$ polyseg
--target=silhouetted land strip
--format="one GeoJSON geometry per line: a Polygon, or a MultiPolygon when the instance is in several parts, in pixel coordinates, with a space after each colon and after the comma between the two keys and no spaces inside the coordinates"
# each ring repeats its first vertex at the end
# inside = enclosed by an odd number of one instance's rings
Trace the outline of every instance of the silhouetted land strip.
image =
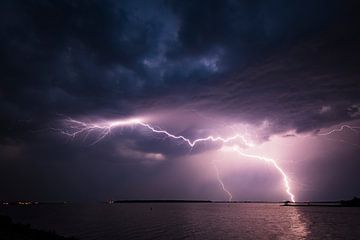
{"type": "Polygon", "coordinates": [[[155,199],[151,200],[123,200],[109,201],[105,203],[267,203],[271,204],[278,203],[282,203],[284,202],[265,201],[253,201],[249,200],[241,201],[221,201],[201,200],[160,200],[155,199]]]}
{"type": "Polygon", "coordinates": [[[116,200],[118,201],[113,201],[113,203],[212,203],[212,201],[208,200],[116,200]]]}
{"type": "Polygon", "coordinates": [[[356,197],[352,198],[354,199],[348,200],[344,200],[333,202],[300,202],[294,203],[288,202],[290,201],[285,202],[283,206],[300,207],[360,207],[360,198],[356,197]]]}
{"type": "Polygon", "coordinates": [[[284,202],[278,201],[267,201],[251,200],[244,200],[242,201],[211,201],[214,203],[249,203],[253,204],[254,203],[267,204],[282,203],[284,202]]]}
{"type": "Polygon", "coordinates": [[[7,216],[0,215],[0,239],[3,240],[59,240],[76,240],[76,238],[70,237],[65,237],[58,235],[53,231],[45,231],[34,229],[31,228],[30,225],[18,224],[13,223],[11,218],[7,216]]]}
{"type": "Polygon", "coordinates": [[[30,201],[14,201],[10,202],[4,201],[0,201],[0,205],[32,205],[63,205],[68,203],[64,201],[54,202],[46,202],[30,201]]]}

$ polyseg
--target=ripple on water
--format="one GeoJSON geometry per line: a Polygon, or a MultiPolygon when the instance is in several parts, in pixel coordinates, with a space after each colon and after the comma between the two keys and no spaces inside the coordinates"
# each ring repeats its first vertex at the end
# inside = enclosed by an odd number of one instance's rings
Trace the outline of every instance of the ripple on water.
{"type": "Polygon", "coordinates": [[[114,205],[98,204],[54,206],[33,206],[25,207],[9,206],[0,208],[0,213],[9,215],[17,222],[29,223],[34,227],[47,230],[51,229],[66,236],[74,236],[84,240],[101,239],[105,240],[120,239],[360,239],[360,208],[295,207],[283,207],[278,204],[268,204],[184,203],[123,203],[114,205]]]}

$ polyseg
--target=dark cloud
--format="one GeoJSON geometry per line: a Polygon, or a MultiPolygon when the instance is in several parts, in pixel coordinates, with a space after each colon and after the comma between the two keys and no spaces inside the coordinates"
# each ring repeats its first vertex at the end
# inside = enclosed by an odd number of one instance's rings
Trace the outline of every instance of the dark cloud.
{"type": "Polygon", "coordinates": [[[179,48],[175,49],[173,54],[188,55],[200,55],[215,49],[223,49],[226,54],[226,59],[223,60],[227,67],[237,67],[247,64],[266,52],[271,51],[278,46],[299,41],[299,36],[302,38],[317,31],[322,30],[327,26],[337,20],[342,15],[343,6],[336,5],[334,1],[294,1],[290,2],[282,1],[223,1],[172,1],[172,8],[177,15],[180,16],[179,39],[179,48]],[[326,11],[323,10],[326,4],[326,11]]]}
{"type": "MultiPolygon", "coordinates": [[[[234,1],[170,1],[166,0],[144,1],[94,1],[8,1],[0,3],[0,125],[0,152],[4,169],[3,181],[14,172],[14,177],[29,181],[29,187],[49,178],[51,183],[61,187],[63,192],[68,192],[55,176],[66,180],[68,167],[72,178],[65,181],[78,183],[71,191],[77,191],[87,182],[76,176],[82,174],[100,188],[110,181],[120,181],[112,167],[120,162],[128,167],[119,168],[123,178],[141,185],[134,172],[143,174],[141,178],[149,180],[155,173],[146,172],[145,165],[157,158],[173,159],[171,168],[176,169],[177,160],[185,155],[193,157],[220,146],[216,144],[199,146],[191,151],[188,146],[170,142],[163,138],[151,136],[145,131],[118,131],[101,143],[88,148],[89,142],[81,138],[70,141],[52,135],[50,129],[66,116],[77,118],[106,117],[126,117],[138,113],[155,113],[179,109],[194,112],[190,114],[184,112],[171,114],[171,123],[161,122],[161,125],[191,138],[208,134],[218,118],[222,126],[242,122],[258,126],[267,122],[269,127],[262,137],[263,141],[274,134],[294,129],[298,132],[311,132],[346,121],[359,119],[360,93],[358,59],[359,54],[358,3],[349,1],[234,1]],[[31,166],[30,162],[36,163],[26,175],[20,166],[31,166]],[[95,176],[98,168],[102,175],[108,175],[104,181],[95,176]],[[201,122],[190,118],[185,121],[185,115],[198,116],[201,122]],[[87,167],[83,167],[88,159],[92,160],[87,167]],[[46,163],[50,165],[49,173],[45,169],[46,163]]],[[[39,189],[50,192],[50,184],[36,190],[41,196],[39,189]]],[[[115,189],[113,185],[100,196],[109,194],[115,189]]],[[[134,193],[124,182],[122,188],[134,193]]],[[[85,196],[91,189],[79,194],[85,196]]]]}

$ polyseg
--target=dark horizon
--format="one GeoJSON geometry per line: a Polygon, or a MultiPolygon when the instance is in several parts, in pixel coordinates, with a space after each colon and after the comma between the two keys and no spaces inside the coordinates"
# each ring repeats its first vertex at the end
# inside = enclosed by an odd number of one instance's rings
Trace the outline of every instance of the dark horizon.
{"type": "MultiPolygon", "coordinates": [[[[180,199],[106,199],[90,201],[69,201],[65,200],[51,201],[46,201],[26,199],[20,199],[8,201],[0,200],[0,205],[27,205],[19,203],[29,203],[29,205],[56,204],[60,204],[89,203],[103,203],[107,204],[126,203],[133,203],[160,202],[158,203],[165,202],[180,202],[178,203],[185,202],[194,203],[198,202],[211,203],[284,203],[290,200],[267,201],[261,200],[249,200],[251,199],[243,200],[230,200],[232,201],[224,200],[198,199],[184,199],[178,198],[180,199]]],[[[347,199],[325,199],[314,201],[309,200],[305,201],[298,201],[295,203],[338,203],[342,201],[347,201],[360,197],[354,196],[347,199]]]]}

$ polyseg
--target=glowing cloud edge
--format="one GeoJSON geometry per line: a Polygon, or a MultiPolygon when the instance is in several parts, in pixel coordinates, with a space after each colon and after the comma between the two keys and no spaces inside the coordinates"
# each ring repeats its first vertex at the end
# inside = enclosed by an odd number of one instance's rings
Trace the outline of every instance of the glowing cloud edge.
{"type": "MultiPolygon", "coordinates": [[[[235,140],[239,139],[248,147],[253,147],[256,145],[250,141],[243,135],[238,133],[230,137],[224,138],[224,137],[208,135],[209,136],[192,140],[181,135],[176,135],[159,128],[158,129],[145,122],[140,118],[131,118],[120,120],[109,120],[92,123],[89,123],[68,118],[63,121],[66,129],[51,128],[73,138],[79,135],[83,134],[87,136],[95,131],[98,131],[99,137],[91,144],[96,144],[106,137],[114,128],[138,125],[142,126],[157,134],[162,134],[172,139],[181,140],[186,143],[192,148],[197,144],[201,142],[211,141],[214,142],[221,142],[225,144],[235,140]]],[[[241,152],[238,146],[232,146],[231,149],[242,156],[272,163],[272,164],[278,171],[282,175],[286,193],[290,198],[292,202],[295,202],[295,195],[291,191],[291,190],[288,178],[285,172],[277,163],[274,159],[268,158],[258,155],[241,152]]],[[[229,195],[229,201],[231,201],[233,197],[231,193],[226,188],[220,177],[219,171],[216,165],[215,165],[217,179],[223,190],[225,192],[229,195]]],[[[222,150],[229,149],[223,147],[222,150]]]]}

